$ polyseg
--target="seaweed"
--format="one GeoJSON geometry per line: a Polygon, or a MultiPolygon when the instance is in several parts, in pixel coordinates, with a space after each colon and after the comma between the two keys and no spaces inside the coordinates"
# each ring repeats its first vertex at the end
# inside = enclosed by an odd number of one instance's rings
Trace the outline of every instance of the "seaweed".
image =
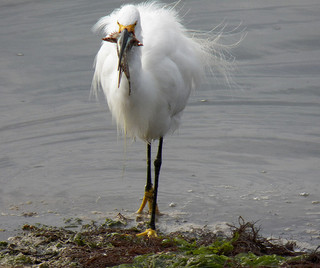
{"type": "Polygon", "coordinates": [[[135,228],[128,228],[126,218],[122,215],[118,215],[117,219],[107,219],[103,224],[91,223],[81,225],[82,221],[71,219],[66,221],[66,227],[55,227],[38,224],[33,225],[27,224],[22,227],[22,233],[6,241],[0,242],[0,267],[38,267],[42,268],[51,267],[117,267],[121,268],[134,267],[315,267],[320,264],[320,258],[319,247],[311,252],[295,252],[295,242],[282,243],[273,239],[267,239],[260,235],[256,222],[247,222],[240,216],[238,220],[238,226],[230,225],[231,236],[217,234],[205,228],[200,228],[166,234],[159,234],[158,238],[139,237],[135,235],[142,230],[135,228]],[[70,225],[78,225],[78,230],[70,230],[70,225]]]}

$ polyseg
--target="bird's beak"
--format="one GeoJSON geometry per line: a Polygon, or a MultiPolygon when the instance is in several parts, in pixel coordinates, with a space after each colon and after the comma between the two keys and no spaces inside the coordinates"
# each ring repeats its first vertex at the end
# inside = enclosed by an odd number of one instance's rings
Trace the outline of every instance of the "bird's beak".
{"type": "Polygon", "coordinates": [[[132,32],[129,32],[125,27],[120,33],[119,37],[117,41],[118,47],[118,55],[119,59],[118,64],[118,70],[120,70],[120,65],[122,61],[122,59],[127,48],[129,43],[128,41],[132,38],[133,34],[132,32]]]}
{"type": "Polygon", "coordinates": [[[119,32],[115,32],[109,35],[102,39],[103,40],[108,42],[115,43],[117,44],[118,62],[118,69],[119,73],[118,82],[118,87],[120,86],[121,76],[122,76],[122,72],[124,72],[127,78],[129,85],[129,96],[131,91],[130,80],[130,76],[128,63],[127,54],[132,47],[135,46],[143,46],[143,45],[135,36],[134,30],[136,25],[136,23],[131,25],[125,26],[122,25],[118,23],[119,27],[119,32]]]}

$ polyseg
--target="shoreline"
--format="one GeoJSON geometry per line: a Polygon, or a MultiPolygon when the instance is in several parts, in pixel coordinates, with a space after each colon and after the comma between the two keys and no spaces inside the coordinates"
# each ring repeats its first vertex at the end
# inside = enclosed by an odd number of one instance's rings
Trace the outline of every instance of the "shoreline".
{"type": "Polygon", "coordinates": [[[269,267],[273,265],[284,267],[304,267],[300,265],[320,265],[320,252],[316,249],[307,251],[299,249],[294,241],[284,241],[280,239],[266,238],[260,235],[260,228],[253,222],[247,222],[240,216],[237,225],[227,224],[229,228],[228,233],[221,230],[212,231],[205,227],[167,233],[160,233],[158,238],[137,237],[137,234],[146,228],[146,224],[142,221],[135,227],[130,227],[130,220],[119,213],[116,219],[107,218],[103,224],[98,224],[94,221],[84,225],[81,219],[69,219],[65,221],[65,227],[57,227],[38,224],[26,224],[22,226],[21,233],[4,241],[0,241],[0,263],[1,267],[60,267],[144,267],[151,263],[158,263],[159,267],[174,267],[187,264],[191,267],[199,267],[196,265],[217,265],[217,267],[262,267],[269,267]]]}

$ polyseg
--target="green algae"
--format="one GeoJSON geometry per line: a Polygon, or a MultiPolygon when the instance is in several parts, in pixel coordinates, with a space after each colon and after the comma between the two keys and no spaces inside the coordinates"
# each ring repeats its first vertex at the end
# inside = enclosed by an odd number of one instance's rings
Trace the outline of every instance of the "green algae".
{"type": "Polygon", "coordinates": [[[231,253],[233,249],[232,243],[237,241],[235,239],[227,240],[219,239],[219,240],[210,245],[197,247],[196,243],[190,243],[180,238],[174,240],[177,244],[179,251],[175,252],[162,253],[137,256],[132,264],[123,264],[115,267],[121,268],[164,267],[214,267],[218,268],[223,267],[278,267],[288,262],[298,258],[296,257],[287,257],[279,256],[275,254],[271,255],[257,256],[251,252],[247,253],[241,253],[233,257],[231,253]]]}
{"type": "Polygon", "coordinates": [[[11,267],[37,267],[41,268],[52,267],[119,267],[123,268],[134,267],[281,267],[289,267],[306,265],[313,266],[320,265],[320,253],[316,250],[310,253],[298,253],[294,251],[294,243],[281,244],[275,243],[261,236],[254,223],[245,222],[242,218],[239,218],[239,226],[230,226],[232,236],[219,236],[205,229],[195,229],[188,232],[178,232],[167,234],[159,234],[159,238],[136,237],[141,230],[134,228],[126,228],[128,222],[122,215],[115,220],[107,219],[102,225],[95,222],[85,224],[76,219],[67,220],[65,228],[61,228],[38,224],[32,225],[27,224],[22,227],[22,233],[6,241],[0,242],[0,266],[11,267]],[[78,230],[70,230],[69,226],[73,226],[78,230]]]}

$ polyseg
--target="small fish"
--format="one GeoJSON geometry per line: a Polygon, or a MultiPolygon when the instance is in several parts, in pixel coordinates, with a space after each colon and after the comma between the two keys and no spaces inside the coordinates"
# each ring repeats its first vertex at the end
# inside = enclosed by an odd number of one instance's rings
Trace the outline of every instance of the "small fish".
{"type": "Polygon", "coordinates": [[[122,74],[124,72],[127,78],[129,86],[129,96],[131,93],[131,88],[130,75],[128,61],[128,54],[134,45],[135,46],[142,46],[143,44],[131,33],[125,29],[121,32],[115,32],[104,38],[102,40],[117,44],[117,52],[119,60],[118,63],[118,69],[119,73],[118,82],[118,88],[119,88],[121,80],[122,74]]]}

